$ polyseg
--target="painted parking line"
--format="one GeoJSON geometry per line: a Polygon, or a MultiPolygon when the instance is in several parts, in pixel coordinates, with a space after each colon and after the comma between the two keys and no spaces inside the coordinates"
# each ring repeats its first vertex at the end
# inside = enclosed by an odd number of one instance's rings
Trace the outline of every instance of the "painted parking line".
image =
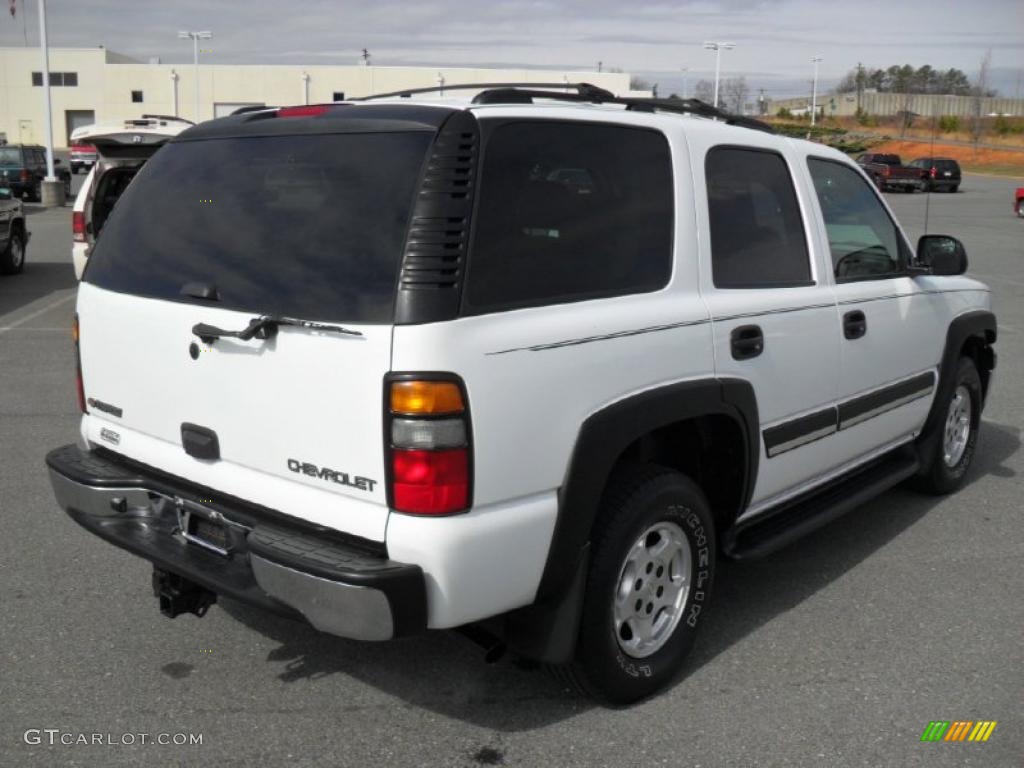
{"type": "Polygon", "coordinates": [[[4,326],[0,326],[0,334],[2,334],[15,329],[46,313],[51,311],[75,299],[77,292],[72,289],[68,294],[46,305],[41,308],[22,317],[9,325],[4,326]]]}

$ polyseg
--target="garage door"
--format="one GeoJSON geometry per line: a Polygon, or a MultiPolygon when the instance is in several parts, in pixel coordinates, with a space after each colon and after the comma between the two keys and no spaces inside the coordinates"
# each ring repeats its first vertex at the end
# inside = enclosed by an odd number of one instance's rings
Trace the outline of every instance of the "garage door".
{"type": "Polygon", "coordinates": [[[66,130],[65,139],[66,137],[65,146],[69,143],[69,138],[73,130],[80,127],[95,124],[95,112],[92,110],[65,110],[65,117],[66,130]]]}
{"type": "Polygon", "coordinates": [[[235,102],[231,103],[214,103],[214,116],[217,118],[227,116],[239,108],[254,106],[261,107],[266,105],[259,102],[235,102]]]}

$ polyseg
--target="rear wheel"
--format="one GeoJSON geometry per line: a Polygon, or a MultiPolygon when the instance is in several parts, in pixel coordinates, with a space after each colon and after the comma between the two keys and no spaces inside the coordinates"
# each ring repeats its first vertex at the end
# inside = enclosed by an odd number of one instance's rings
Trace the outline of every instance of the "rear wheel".
{"type": "Polygon", "coordinates": [[[944,410],[942,429],[939,439],[934,442],[917,483],[919,489],[936,494],[947,494],[960,486],[973,458],[977,443],[982,402],[981,381],[973,360],[965,357],[959,360],[952,392],[941,406],[944,410]]]}
{"type": "Polygon", "coordinates": [[[70,177],[65,179],[64,184],[65,198],[70,199],[72,194],[71,189],[72,186],[70,177]]]}
{"type": "Polygon", "coordinates": [[[699,487],[679,472],[652,466],[632,469],[618,479],[604,500],[594,540],[575,661],[559,670],[562,677],[583,692],[611,704],[627,704],[654,693],[673,679],[694,642],[701,615],[708,605],[715,564],[715,536],[710,507],[699,487]]]}
{"type": "Polygon", "coordinates": [[[9,275],[21,272],[24,266],[25,250],[24,235],[19,231],[14,231],[9,239],[6,247],[0,255],[0,273],[9,275]]]}

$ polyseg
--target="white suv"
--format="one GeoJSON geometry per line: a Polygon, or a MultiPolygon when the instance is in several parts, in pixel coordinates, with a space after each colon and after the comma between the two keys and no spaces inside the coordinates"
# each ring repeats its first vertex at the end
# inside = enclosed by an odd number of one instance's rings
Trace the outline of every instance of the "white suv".
{"type": "Polygon", "coordinates": [[[819,145],[782,138],[695,101],[629,99],[582,85],[569,94],[496,87],[467,102],[394,99],[252,111],[185,130],[145,165],[111,216],[79,291],[76,324],[82,440],[47,456],[58,502],[81,526],[154,563],[154,590],[165,614],[204,613],[217,593],[305,619],[324,632],[371,641],[455,626],[561,668],[582,689],[608,702],[630,702],[671,681],[709,606],[717,558],[766,555],[905,479],[938,493],[958,487],[976,449],[980,414],[992,375],[996,327],[987,286],[966,277],[964,248],[951,236],[923,237],[915,253],[872,182],[844,155],[819,145]]]}
{"type": "Polygon", "coordinates": [[[117,125],[89,125],[73,130],[71,137],[73,144],[87,144],[94,147],[96,158],[80,188],[73,205],[72,224],[72,259],[77,279],[81,279],[94,243],[114,206],[134,176],[147,160],[172,137],[189,127],[193,123],[182,118],[147,115],[140,119],[131,119],[117,125]]]}

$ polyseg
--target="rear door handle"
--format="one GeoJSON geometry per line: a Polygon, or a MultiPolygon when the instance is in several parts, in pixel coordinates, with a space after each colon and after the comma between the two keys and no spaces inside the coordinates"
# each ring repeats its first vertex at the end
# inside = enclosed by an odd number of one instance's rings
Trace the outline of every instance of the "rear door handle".
{"type": "Polygon", "coordinates": [[[760,355],[764,348],[764,339],[762,329],[756,325],[745,325],[733,329],[731,333],[731,350],[733,359],[738,360],[751,359],[760,355]]]}
{"type": "Polygon", "coordinates": [[[866,335],[867,327],[866,317],[863,311],[857,310],[844,313],[843,320],[843,330],[845,339],[857,339],[866,335]]]}

